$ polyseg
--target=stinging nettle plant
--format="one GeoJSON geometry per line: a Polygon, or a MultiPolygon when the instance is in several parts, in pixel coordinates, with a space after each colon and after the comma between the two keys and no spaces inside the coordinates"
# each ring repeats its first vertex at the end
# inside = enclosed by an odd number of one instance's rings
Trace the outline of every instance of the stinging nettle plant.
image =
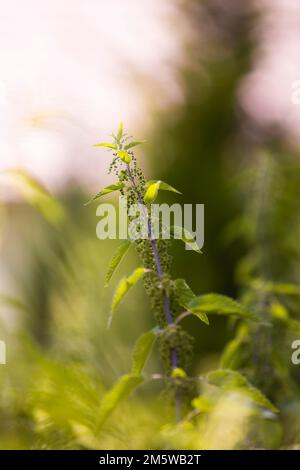
{"type": "MultiPolygon", "coordinates": [[[[149,378],[162,378],[165,382],[171,398],[175,403],[177,420],[182,414],[183,405],[189,405],[191,397],[197,393],[197,384],[199,379],[188,375],[193,349],[193,337],[184,330],[181,322],[187,315],[194,315],[207,326],[209,322],[208,318],[209,314],[233,315],[249,321],[257,320],[255,315],[241,304],[226,296],[215,294],[195,295],[184,279],[172,279],[170,272],[172,259],[169,253],[170,240],[153,237],[151,221],[151,205],[155,200],[160,189],[182,194],[165,182],[153,180],[147,181],[137,162],[133,149],[144,142],[132,140],[123,130],[123,125],[121,121],[117,134],[112,134],[113,143],[97,143],[94,147],[107,147],[113,155],[109,168],[109,173],[115,173],[117,182],[98,192],[89,202],[97,201],[101,197],[117,190],[127,198],[128,219],[130,220],[130,207],[137,204],[141,207],[147,226],[147,238],[123,240],[110,261],[106,276],[105,283],[107,285],[131,246],[135,248],[141,263],[131,274],[120,281],[114,293],[108,324],[109,327],[119,305],[128,291],[142,278],[157,325],[152,330],[145,333],[137,340],[133,350],[131,373],[122,377],[107,394],[102,401],[99,422],[100,427],[122,398],[126,397],[133,389],[145,380],[144,368],[153,346],[156,341],[164,370],[164,376],[155,374],[149,378]]],[[[201,253],[199,248],[182,227],[175,227],[172,233],[181,233],[181,240],[197,252],[201,253]]],[[[221,373],[222,377],[227,377],[227,372],[221,373]]]]}

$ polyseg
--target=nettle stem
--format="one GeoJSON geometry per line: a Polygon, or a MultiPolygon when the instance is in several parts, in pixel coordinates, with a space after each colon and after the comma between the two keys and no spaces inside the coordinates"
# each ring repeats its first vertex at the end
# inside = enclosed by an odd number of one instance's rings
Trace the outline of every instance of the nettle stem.
{"type": "MultiPolygon", "coordinates": [[[[147,223],[147,228],[150,241],[156,264],[158,275],[161,281],[164,275],[160,260],[159,255],[156,244],[155,239],[153,235],[151,224],[148,214],[147,209],[144,204],[142,196],[137,186],[134,178],[131,172],[129,163],[127,166],[127,173],[136,193],[139,203],[143,211],[145,219],[147,223]]],[[[164,287],[162,293],[166,319],[168,325],[174,325],[174,323],[171,312],[170,301],[167,293],[164,287]]],[[[181,413],[180,409],[181,407],[179,391],[177,390],[175,394],[176,420],[178,422],[180,419],[181,413]]],[[[176,369],[178,366],[178,357],[177,352],[174,347],[171,351],[171,359],[172,369],[176,369]]]]}
{"type": "MultiPolygon", "coordinates": [[[[155,239],[152,232],[151,221],[149,218],[147,210],[144,204],[142,196],[137,186],[134,178],[131,172],[129,164],[127,164],[127,170],[130,181],[131,181],[137,196],[140,205],[141,205],[147,225],[148,232],[151,245],[154,256],[158,274],[159,278],[162,280],[164,275],[159,256],[156,244],[155,239]]],[[[174,323],[171,312],[170,301],[165,288],[162,293],[166,319],[168,325],[173,325],[174,323]]],[[[173,369],[178,366],[178,358],[176,349],[171,350],[171,360],[173,369]]]]}

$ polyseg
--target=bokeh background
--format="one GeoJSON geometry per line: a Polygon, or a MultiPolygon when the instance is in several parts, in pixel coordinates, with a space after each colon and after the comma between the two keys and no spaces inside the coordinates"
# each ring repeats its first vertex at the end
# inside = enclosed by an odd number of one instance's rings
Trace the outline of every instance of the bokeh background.
{"type": "MultiPolygon", "coordinates": [[[[116,130],[121,119],[128,134],[148,140],[136,153],[147,177],[163,179],[183,192],[181,203],[205,203],[205,242],[203,255],[195,255],[176,243],[172,249],[174,277],[185,277],[196,293],[217,292],[234,297],[242,295],[244,276],[254,255],[259,251],[259,272],[271,280],[299,283],[300,106],[292,102],[293,83],[300,78],[299,45],[300,33],[300,3],[296,0],[253,0],[246,2],[235,0],[111,0],[45,0],[1,1],[0,39],[0,299],[1,337],[7,345],[7,365],[0,365],[0,448],[154,447],[158,445],[154,438],[161,419],[160,386],[155,384],[142,392],[129,426],[125,410],[96,443],[81,429],[103,390],[129,369],[132,346],[139,334],[154,324],[142,285],[130,293],[110,331],[106,327],[113,287],[104,290],[103,281],[107,264],[117,245],[114,241],[101,241],[96,238],[96,206],[83,206],[90,196],[113,181],[107,174],[109,159],[104,149],[92,148],[94,143],[108,139],[107,135],[116,130]],[[17,167],[35,179],[54,196],[53,200],[43,195],[18,173],[7,172],[17,167]]],[[[218,366],[221,351],[234,334],[232,323],[215,316],[208,327],[188,318],[184,324],[195,338],[194,372],[201,373],[218,366]]],[[[132,253],[117,275],[130,273],[138,260],[132,253]]],[[[298,337],[296,331],[282,349],[286,364],[290,363],[289,341],[298,337]]],[[[154,372],[161,370],[156,352],[147,367],[154,372]]],[[[297,442],[300,424],[297,420],[296,429],[289,442],[297,442]]],[[[296,366],[291,367],[297,384],[299,373],[296,366]]],[[[299,404],[289,412],[300,417],[299,404]]],[[[164,200],[175,201],[174,196],[164,195],[164,200]]]]}

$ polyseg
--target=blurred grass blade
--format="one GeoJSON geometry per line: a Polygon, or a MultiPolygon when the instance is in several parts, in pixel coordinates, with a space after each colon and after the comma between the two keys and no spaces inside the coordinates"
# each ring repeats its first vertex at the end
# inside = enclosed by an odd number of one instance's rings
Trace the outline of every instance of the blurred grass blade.
{"type": "Polygon", "coordinates": [[[157,329],[153,329],[147,332],[146,332],[139,337],[135,344],[132,356],[132,374],[141,374],[148,358],[150,354],[159,330],[157,329]]]}
{"type": "Polygon", "coordinates": [[[21,169],[11,169],[3,172],[2,174],[8,177],[9,182],[19,191],[27,202],[38,210],[49,223],[53,225],[59,225],[65,218],[65,213],[61,204],[34,178],[25,171],[21,169]]]}
{"type": "MultiPolygon", "coordinates": [[[[177,301],[181,306],[187,310],[189,310],[188,306],[191,301],[196,298],[196,296],[188,285],[184,279],[176,279],[174,282],[174,291],[175,297],[177,301]]],[[[196,312],[198,313],[190,312],[195,315],[202,321],[206,324],[209,325],[209,321],[206,314],[203,312],[196,312]]]]}
{"type": "Polygon", "coordinates": [[[124,183],[120,183],[122,182],[114,184],[113,184],[106,187],[101,191],[99,192],[94,196],[87,202],[83,205],[89,205],[89,204],[103,196],[108,194],[119,190],[123,188],[124,187],[124,183]]]}
{"type": "Polygon", "coordinates": [[[123,375],[109,392],[105,395],[102,401],[100,406],[97,430],[99,432],[102,426],[111,413],[113,412],[120,402],[124,399],[138,386],[145,380],[141,375],[131,374],[123,375]]]}
{"type": "Polygon", "coordinates": [[[118,247],[111,259],[109,263],[108,269],[105,278],[105,287],[108,285],[114,273],[125,255],[128,251],[131,245],[130,241],[126,240],[118,247]]]}
{"type": "Polygon", "coordinates": [[[112,319],[112,317],[117,307],[121,301],[127,293],[132,286],[134,286],[147,270],[145,268],[139,267],[128,277],[121,279],[121,280],[118,285],[115,292],[112,303],[111,312],[108,323],[108,327],[110,326],[112,319]]]}
{"type": "Polygon", "coordinates": [[[229,297],[217,294],[207,294],[198,296],[191,300],[188,304],[188,310],[193,313],[204,312],[208,314],[211,313],[222,315],[235,315],[239,317],[246,318],[253,320],[258,320],[257,316],[252,312],[251,312],[241,304],[234,300],[229,297]]]}
{"type": "Polygon", "coordinates": [[[17,298],[7,294],[0,293],[0,306],[3,306],[1,305],[8,307],[25,312],[28,312],[28,306],[23,302],[17,298]]]}

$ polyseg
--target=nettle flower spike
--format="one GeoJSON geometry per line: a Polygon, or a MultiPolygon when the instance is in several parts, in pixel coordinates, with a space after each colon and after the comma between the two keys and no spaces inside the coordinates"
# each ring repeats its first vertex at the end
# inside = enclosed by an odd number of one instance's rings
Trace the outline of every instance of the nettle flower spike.
{"type": "Polygon", "coordinates": [[[111,134],[115,142],[109,143],[105,142],[94,144],[95,147],[104,147],[117,151],[115,156],[120,158],[125,164],[130,164],[132,159],[132,155],[128,151],[136,146],[146,142],[145,140],[134,141],[128,142],[129,137],[123,131],[123,123],[121,120],[117,134],[111,134]]]}
{"type": "MultiPolygon", "coordinates": [[[[128,215],[132,207],[139,205],[147,224],[147,236],[136,239],[127,239],[121,243],[111,258],[105,278],[105,285],[109,284],[132,245],[139,257],[140,265],[130,274],[122,278],[115,289],[108,321],[109,327],[124,298],[141,279],[149,299],[156,325],[153,329],[144,333],[137,339],[133,350],[131,372],[122,376],[102,400],[98,429],[100,429],[109,415],[123,399],[145,380],[144,369],[154,344],[156,344],[164,367],[163,379],[173,401],[177,422],[182,418],[181,414],[197,393],[195,382],[199,379],[188,375],[193,349],[193,337],[182,327],[182,320],[188,315],[200,320],[199,327],[208,327],[210,315],[232,315],[240,319],[254,322],[259,320],[248,308],[231,298],[215,293],[196,295],[184,279],[173,279],[170,270],[172,258],[169,252],[170,240],[154,237],[151,225],[151,205],[156,199],[161,190],[181,194],[177,189],[161,180],[147,180],[138,165],[132,149],[145,141],[134,141],[124,133],[122,121],[116,134],[112,134],[113,143],[97,143],[96,147],[105,147],[113,151],[113,159],[109,172],[112,168],[118,180],[95,195],[89,202],[95,201],[102,197],[115,191],[127,197],[126,209],[128,215]]],[[[191,233],[184,227],[175,225],[169,228],[173,238],[180,239],[194,252],[202,253],[191,233]]],[[[213,377],[218,379],[216,386],[227,387],[238,380],[244,391],[247,384],[243,378],[238,377],[228,370],[219,370],[213,377]]],[[[270,404],[251,386],[247,393],[261,406],[270,410],[270,404]]]]}

